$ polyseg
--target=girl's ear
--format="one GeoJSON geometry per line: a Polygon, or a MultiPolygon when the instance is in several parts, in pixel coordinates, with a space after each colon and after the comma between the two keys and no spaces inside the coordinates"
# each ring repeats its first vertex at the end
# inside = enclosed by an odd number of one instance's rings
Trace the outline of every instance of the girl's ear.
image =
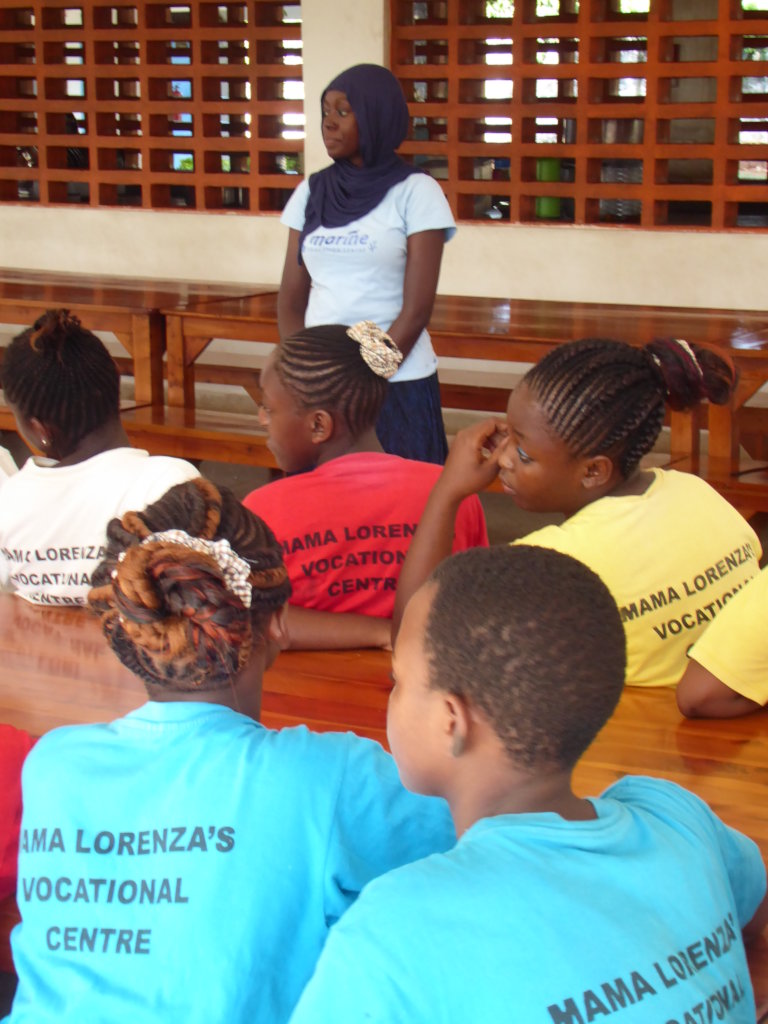
{"type": "Polygon", "coordinates": [[[585,462],[584,472],[582,478],[582,486],[589,489],[599,489],[611,484],[616,470],[613,460],[605,455],[590,456],[585,462]]]}
{"type": "Polygon", "coordinates": [[[42,453],[49,454],[53,440],[52,435],[52,431],[41,421],[36,417],[29,417],[28,424],[32,435],[32,439],[42,453]]]}
{"type": "Polygon", "coordinates": [[[453,694],[444,694],[444,704],[446,715],[446,737],[449,742],[450,753],[453,758],[458,758],[464,753],[469,736],[471,721],[471,715],[465,700],[460,696],[453,694]]]}
{"type": "Polygon", "coordinates": [[[276,645],[279,650],[286,650],[289,644],[289,638],[287,626],[287,621],[286,606],[282,606],[281,608],[274,612],[269,621],[267,629],[268,638],[276,645]]]}
{"type": "Polygon", "coordinates": [[[311,440],[313,444],[321,444],[327,442],[333,437],[334,431],[334,420],[332,414],[326,410],[321,409],[314,410],[309,414],[310,418],[311,440]]]}

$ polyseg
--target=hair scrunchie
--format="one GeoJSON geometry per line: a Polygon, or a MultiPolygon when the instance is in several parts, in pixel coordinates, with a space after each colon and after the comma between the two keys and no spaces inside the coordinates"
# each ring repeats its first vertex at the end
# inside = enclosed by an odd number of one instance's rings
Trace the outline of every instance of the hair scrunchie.
{"type": "MultiPolygon", "coordinates": [[[[209,556],[215,561],[221,570],[226,588],[229,592],[238,597],[246,608],[251,608],[252,593],[251,570],[249,563],[234,552],[226,538],[214,541],[199,537],[193,537],[183,530],[174,529],[155,533],[150,533],[141,540],[141,546],[154,542],[163,542],[179,545],[209,556]]],[[[125,550],[118,557],[118,562],[122,562],[126,556],[125,550]]]]}
{"type": "Polygon", "coordinates": [[[403,356],[390,336],[373,322],[366,320],[357,323],[347,329],[347,335],[359,345],[362,358],[374,373],[378,376],[388,379],[396,373],[403,356]]]}

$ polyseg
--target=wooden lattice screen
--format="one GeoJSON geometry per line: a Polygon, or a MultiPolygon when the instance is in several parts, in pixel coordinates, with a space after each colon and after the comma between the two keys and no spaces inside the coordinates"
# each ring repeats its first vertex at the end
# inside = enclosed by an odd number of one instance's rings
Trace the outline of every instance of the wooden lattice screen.
{"type": "Polygon", "coordinates": [[[402,150],[441,179],[454,212],[462,219],[566,222],[580,224],[638,224],[645,228],[679,225],[717,229],[768,228],[768,0],[553,0],[392,0],[392,66],[406,92],[412,117],[412,136],[402,150]]]}
{"type": "Polygon", "coordinates": [[[74,0],[3,1],[0,11],[0,202],[80,203],[92,206],[181,207],[203,210],[237,209],[258,212],[281,210],[302,171],[303,135],[303,99],[300,0],[282,3],[265,0],[235,3],[78,2],[74,0]]]}

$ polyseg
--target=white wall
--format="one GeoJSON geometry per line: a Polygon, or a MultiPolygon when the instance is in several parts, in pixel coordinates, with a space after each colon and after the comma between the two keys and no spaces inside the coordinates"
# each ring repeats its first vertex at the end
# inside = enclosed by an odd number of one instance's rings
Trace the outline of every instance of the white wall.
{"type": "MultiPolygon", "coordinates": [[[[768,234],[716,233],[541,225],[464,224],[445,252],[439,291],[461,294],[762,309],[768,307],[764,281],[768,252],[768,234]]],[[[249,216],[237,213],[156,212],[127,209],[36,208],[0,205],[0,265],[7,266],[235,282],[279,281],[286,235],[277,216],[249,216]]],[[[302,0],[307,118],[306,166],[310,172],[327,162],[319,131],[319,94],[331,78],[346,66],[365,61],[384,62],[387,54],[386,0],[302,0]]]]}

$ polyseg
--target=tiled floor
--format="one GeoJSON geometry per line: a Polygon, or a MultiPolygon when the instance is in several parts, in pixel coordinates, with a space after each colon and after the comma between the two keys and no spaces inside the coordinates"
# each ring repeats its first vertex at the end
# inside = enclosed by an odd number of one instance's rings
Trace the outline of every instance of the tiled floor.
{"type": "MultiPolygon", "coordinates": [[[[497,492],[485,492],[480,495],[486,518],[490,543],[497,544],[508,542],[524,536],[530,532],[548,524],[562,521],[562,515],[525,512],[520,509],[504,494],[497,492]]],[[[241,498],[251,491],[269,480],[269,471],[259,467],[250,467],[204,461],[200,466],[201,473],[216,483],[228,486],[241,498]]],[[[758,515],[751,522],[760,537],[764,553],[761,564],[768,564],[768,515],[758,515]]]]}
{"type": "MultiPolygon", "coordinates": [[[[491,544],[508,542],[548,523],[561,521],[562,516],[528,513],[518,509],[510,499],[501,493],[482,493],[480,497],[485,512],[491,544]]],[[[201,473],[216,483],[228,486],[241,498],[255,488],[268,481],[270,471],[257,467],[253,468],[219,463],[203,462],[200,466],[201,473]]]]}
{"type": "MultiPolygon", "coordinates": [[[[485,493],[480,496],[486,516],[491,543],[501,543],[520,537],[546,523],[558,521],[563,517],[528,513],[519,510],[505,495],[498,493],[485,493]]],[[[264,468],[206,461],[200,464],[200,472],[215,483],[229,486],[240,499],[270,479],[269,470],[264,468]]],[[[20,466],[26,458],[29,451],[15,433],[0,432],[0,445],[7,447],[20,466]]]]}
{"type": "MultiPolygon", "coordinates": [[[[561,521],[562,516],[530,513],[518,509],[510,499],[501,493],[489,492],[480,495],[486,517],[490,542],[494,544],[509,542],[549,523],[561,521]]],[[[201,462],[200,472],[215,483],[230,487],[238,497],[242,497],[269,480],[269,469],[214,462],[201,462]]],[[[28,454],[26,447],[16,434],[0,432],[0,444],[9,448],[17,463],[21,464],[28,454]]],[[[764,553],[762,564],[768,563],[768,515],[755,517],[753,524],[761,539],[764,553]]]]}

